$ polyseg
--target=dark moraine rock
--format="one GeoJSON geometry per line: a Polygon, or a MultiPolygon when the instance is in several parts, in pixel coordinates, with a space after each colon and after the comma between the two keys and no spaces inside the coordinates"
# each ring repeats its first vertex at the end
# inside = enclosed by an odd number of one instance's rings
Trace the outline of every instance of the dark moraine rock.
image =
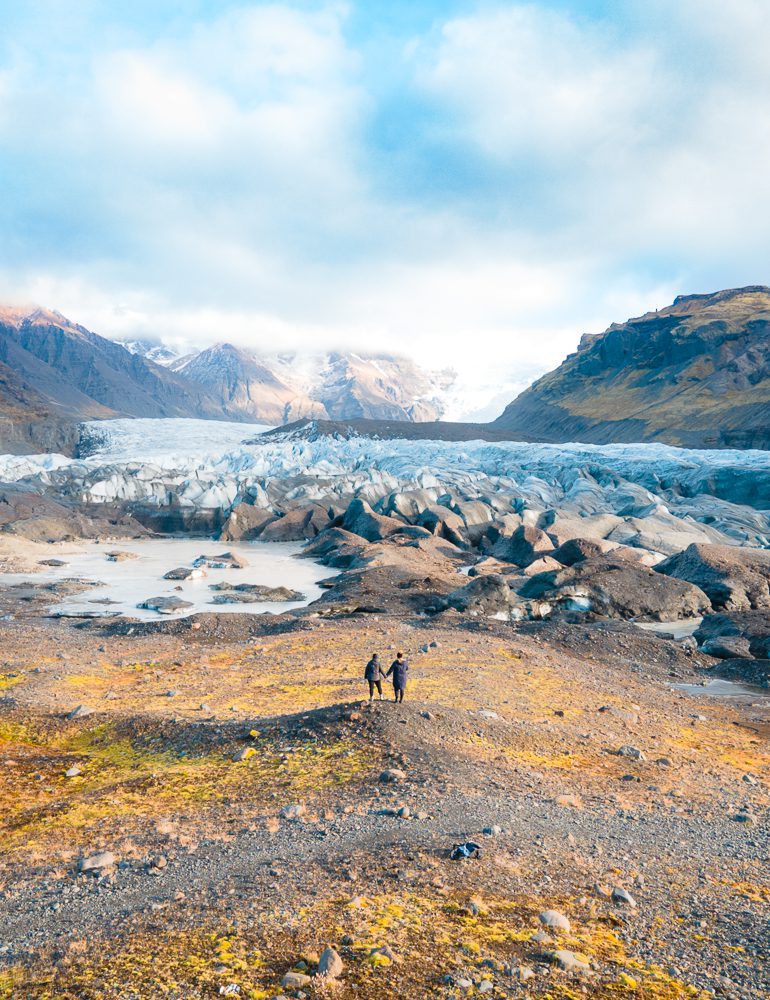
{"type": "Polygon", "coordinates": [[[693,583],[708,595],[714,608],[718,610],[736,611],[761,608],[770,608],[770,551],[712,544],[692,544],[683,551],[670,557],[655,567],[657,572],[693,583]]]}
{"type": "Polygon", "coordinates": [[[531,578],[519,591],[522,597],[555,602],[579,599],[588,601],[593,612],[599,615],[613,618],[669,621],[700,616],[711,609],[708,598],[699,588],[688,582],[664,577],[651,570],[611,555],[587,559],[563,570],[543,573],[531,578]]]}

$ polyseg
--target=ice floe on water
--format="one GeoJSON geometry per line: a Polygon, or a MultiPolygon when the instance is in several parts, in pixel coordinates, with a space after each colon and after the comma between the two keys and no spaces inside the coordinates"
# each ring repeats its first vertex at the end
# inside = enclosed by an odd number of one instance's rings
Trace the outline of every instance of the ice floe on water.
{"type": "Polygon", "coordinates": [[[80,593],[68,595],[50,609],[52,613],[95,616],[120,614],[143,620],[158,620],[157,611],[137,607],[141,603],[157,597],[176,598],[188,605],[163,617],[181,617],[200,612],[235,613],[279,613],[305,606],[323,593],[317,582],[329,576],[329,569],[311,560],[295,558],[302,546],[294,543],[225,543],[202,539],[167,538],[122,541],[116,544],[71,543],[58,547],[55,553],[65,565],[45,568],[35,575],[0,573],[0,585],[8,587],[18,584],[39,584],[75,579],[84,581],[90,585],[80,593]],[[262,601],[222,604],[214,599],[224,591],[213,589],[223,584],[282,587],[302,593],[303,599],[295,601],[262,601]],[[187,579],[165,579],[164,575],[178,567],[192,567],[195,560],[203,554],[211,560],[227,550],[244,561],[243,568],[206,566],[203,574],[187,579]],[[107,555],[116,548],[122,556],[112,560],[107,555]]]}

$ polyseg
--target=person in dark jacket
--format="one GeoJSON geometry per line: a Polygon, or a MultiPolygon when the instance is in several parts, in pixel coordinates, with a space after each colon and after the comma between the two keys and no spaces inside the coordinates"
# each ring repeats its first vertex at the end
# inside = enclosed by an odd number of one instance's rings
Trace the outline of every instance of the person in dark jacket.
{"type": "Polygon", "coordinates": [[[396,658],[387,672],[386,677],[393,676],[394,700],[397,702],[403,702],[405,692],[407,684],[407,676],[409,668],[408,663],[402,652],[398,652],[396,658]]]}
{"type": "Polygon", "coordinates": [[[364,677],[369,686],[369,702],[373,700],[374,691],[376,687],[379,694],[380,701],[383,697],[382,686],[382,681],[386,676],[381,667],[377,652],[373,653],[371,659],[366,665],[364,677]]]}

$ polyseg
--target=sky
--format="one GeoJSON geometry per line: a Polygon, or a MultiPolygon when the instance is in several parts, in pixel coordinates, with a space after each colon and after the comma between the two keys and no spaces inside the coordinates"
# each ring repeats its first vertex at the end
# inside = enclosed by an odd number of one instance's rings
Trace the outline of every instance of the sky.
{"type": "Polygon", "coordinates": [[[216,0],[67,0],[0,0],[0,301],[53,307],[104,336],[161,338],[182,349],[225,340],[262,350],[402,352],[433,368],[457,370],[467,416],[497,413],[514,392],[574,350],[581,335],[672,302],[675,295],[770,281],[770,4],[765,0],[538,0],[529,3],[453,0],[263,3],[216,0]]]}

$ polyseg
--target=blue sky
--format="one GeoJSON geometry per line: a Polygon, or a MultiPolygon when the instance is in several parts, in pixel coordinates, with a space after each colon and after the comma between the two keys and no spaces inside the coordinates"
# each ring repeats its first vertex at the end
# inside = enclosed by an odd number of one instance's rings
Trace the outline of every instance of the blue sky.
{"type": "Polygon", "coordinates": [[[483,403],[492,410],[517,387],[573,350],[581,333],[668,303],[676,294],[767,281],[770,256],[770,63],[770,4],[757,0],[556,0],[523,4],[458,0],[266,3],[142,0],[123,5],[101,0],[0,0],[0,299],[48,305],[111,337],[155,336],[194,346],[224,339],[267,349],[348,347],[409,352],[428,365],[458,368],[471,411],[483,403]]]}

